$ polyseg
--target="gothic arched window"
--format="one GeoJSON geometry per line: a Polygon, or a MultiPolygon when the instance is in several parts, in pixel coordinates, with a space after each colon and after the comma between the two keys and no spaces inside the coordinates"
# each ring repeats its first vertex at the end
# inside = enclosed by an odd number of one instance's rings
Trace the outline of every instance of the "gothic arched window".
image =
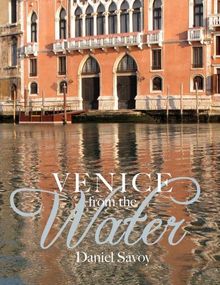
{"type": "Polygon", "coordinates": [[[116,12],[117,8],[115,3],[113,1],[109,8],[108,24],[109,24],[108,30],[109,34],[113,34],[117,33],[117,16],[115,12],[116,12]]]}
{"type": "Polygon", "coordinates": [[[31,42],[37,42],[37,16],[35,12],[33,12],[31,18],[31,42]]]}
{"type": "Polygon", "coordinates": [[[141,4],[140,0],[136,0],[133,5],[133,32],[140,32],[141,30],[141,4]]]}
{"type": "Polygon", "coordinates": [[[78,7],[75,12],[75,37],[81,37],[82,35],[82,17],[81,19],[82,12],[81,8],[78,7]]]}
{"type": "Polygon", "coordinates": [[[104,16],[105,9],[103,5],[104,4],[100,4],[97,10],[97,34],[99,35],[103,35],[105,32],[105,14],[104,16]]]}
{"type": "Polygon", "coordinates": [[[129,31],[129,11],[128,13],[129,6],[127,1],[124,1],[121,5],[121,13],[120,17],[121,27],[121,33],[128,33],[129,31]]]}
{"type": "Polygon", "coordinates": [[[94,23],[93,14],[92,16],[93,12],[93,9],[90,4],[87,8],[86,13],[86,36],[92,36],[94,32],[94,23]]]}
{"type": "Polygon", "coordinates": [[[59,33],[60,39],[66,39],[67,34],[66,31],[66,12],[64,8],[62,8],[60,12],[59,23],[59,33]]]}
{"type": "Polygon", "coordinates": [[[162,26],[162,1],[160,0],[155,0],[153,4],[153,30],[161,30],[162,26]]]}

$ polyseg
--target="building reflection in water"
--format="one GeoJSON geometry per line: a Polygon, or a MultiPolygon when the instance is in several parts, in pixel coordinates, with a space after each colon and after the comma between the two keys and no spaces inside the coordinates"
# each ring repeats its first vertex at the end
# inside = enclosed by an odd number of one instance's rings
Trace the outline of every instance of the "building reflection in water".
{"type": "MultiPolygon", "coordinates": [[[[0,126],[1,130],[0,135],[2,144],[0,172],[1,176],[0,184],[2,189],[0,193],[1,227],[1,255],[21,258],[12,271],[12,263],[3,265],[6,277],[19,277],[26,284],[93,284],[95,277],[96,284],[166,284],[170,285],[199,284],[218,284],[219,276],[219,224],[220,196],[219,192],[220,180],[220,142],[220,127],[216,125],[156,125],[134,124],[79,124],[68,126],[32,126],[17,126],[15,130],[10,126],[0,126]],[[171,173],[173,177],[182,176],[195,177],[201,185],[202,191],[200,202],[187,207],[171,203],[168,194],[158,195],[146,210],[150,220],[159,216],[165,221],[170,216],[174,215],[178,220],[185,219],[186,223],[186,229],[189,233],[180,245],[173,247],[168,245],[166,236],[157,245],[150,247],[140,243],[132,247],[127,247],[122,243],[114,248],[107,245],[97,246],[94,242],[94,228],[79,249],[92,253],[125,251],[131,254],[142,253],[151,255],[151,260],[148,266],[139,263],[131,264],[76,264],[75,257],[76,250],[68,251],[65,244],[65,233],[51,249],[45,251],[40,249],[39,240],[52,206],[53,201],[49,194],[33,195],[27,194],[17,197],[16,203],[23,209],[34,211],[42,204],[43,210],[41,215],[32,219],[22,219],[13,214],[9,206],[8,198],[11,191],[16,188],[26,186],[35,187],[53,191],[56,187],[52,173],[58,172],[61,176],[67,172],[71,174],[64,190],[68,198],[61,201],[59,212],[49,239],[59,230],[74,205],[74,173],[102,173],[104,177],[109,178],[109,173],[116,173],[116,184],[120,182],[120,172],[128,173],[128,180],[137,173],[152,173],[152,179],[151,184],[155,186],[155,176],[157,172],[171,173]],[[4,216],[8,217],[6,224],[4,216]]],[[[107,209],[98,222],[104,217],[111,215],[122,218],[131,216],[135,211],[131,208],[107,209]]],[[[178,200],[186,200],[190,196],[189,185],[183,184],[174,187],[173,193],[178,200]]],[[[79,230],[83,230],[94,213],[94,209],[87,209],[79,230]]],[[[129,186],[128,197],[141,201],[146,197],[144,193],[132,191],[129,186]]],[[[138,180],[138,187],[144,191],[147,182],[146,177],[142,176],[138,180]]],[[[132,238],[137,238],[143,228],[139,224],[132,238]]],[[[106,192],[95,193],[96,198],[102,198],[106,196],[106,192]]],[[[95,184],[95,180],[91,177],[91,185],[95,184]]]]}

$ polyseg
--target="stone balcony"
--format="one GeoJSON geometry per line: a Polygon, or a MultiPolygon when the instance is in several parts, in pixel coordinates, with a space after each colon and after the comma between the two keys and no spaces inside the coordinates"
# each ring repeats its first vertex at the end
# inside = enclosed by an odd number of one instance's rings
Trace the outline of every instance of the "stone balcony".
{"type": "Polygon", "coordinates": [[[58,53],[65,53],[66,51],[67,44],[67,40],[57,40],[53,45],[53,51],[55,54],[58,53]]]}
{"type": "Polygon", "coordinates": [[[212,29],[217,28],[215,27],[220,27],[220,14],[215,14],[217,15],[211,15],[209,18],[209,28],[212,29]]]}
{"type": "Polygon", "coordinates": [[[87,49],[91,50],[96,49],[100,49],[113,48],[117,49],[119,47],[126,47],[128,48],[132,46],[137,46],[142,49],[143,41],[143,34],[139,33],[127,33],[125,34],[103,35],[98,36],[86,37],[69,39],[67,43],[67,47],[68,51],[71,51],[78,50],[78,51],[87,49]]]}
{"type": "Polygon", "coordinates": [[[9,36],[13,35],[22,34],[21,27],[21,25],[16,23],[17,24],[12,24],[0,25],[0,35],[3,36],[9,36]]]}
{"type": "Polygon", "coordinates": [[[37,56],[38,52],[38,43],[27,43],[24,49],[24,52],[26,56],[30,56],[32,55],[37,56]]]}
{"type": "Polygon", "coordinates": [[[200,27],[198,28],[192,28],[188,30],[187,41],[188,39],[189,44],[192,44],[192,42],[200,42],[202,45],[204,41],[204,32],[205,34],[204,28],[200,27]]]}
{"type": "Polygon", "coordinates": [[[163,32],[160,30],[153,30],[155,31],[151,31],[147,33],[147,45],[149,46],[153,45],[157,45],[162,46],[163,40],[163,32]]]}

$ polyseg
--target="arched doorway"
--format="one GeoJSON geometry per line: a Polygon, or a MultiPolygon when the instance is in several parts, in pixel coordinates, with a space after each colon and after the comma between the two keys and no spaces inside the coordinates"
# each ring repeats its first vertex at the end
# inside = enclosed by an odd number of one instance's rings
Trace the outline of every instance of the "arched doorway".
{"type": "Polygon", "coordinates": [[[118,105],[118,109],[135,109],[135,98],[137,94],[137,65],[133,58],[129,55],[125,55],[121,60],[118,65],[117,72],[117,85],[118,105]]]}
{"type": "Polygon", "coordinates": [[[97,110],[98,108],[98,98],[100,94],[100,80],[99,76],[100,70],[99,65],[95,58],[91,57],[89,57],[86,61],[83,67],[81,75],[82,79],[82,93],[83,105],[83,109],[90,109],[97,110]]]}

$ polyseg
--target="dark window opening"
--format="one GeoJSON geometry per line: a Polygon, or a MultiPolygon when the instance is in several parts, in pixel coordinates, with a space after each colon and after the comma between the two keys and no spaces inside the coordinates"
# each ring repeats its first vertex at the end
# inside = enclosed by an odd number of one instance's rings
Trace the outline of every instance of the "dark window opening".
{"type": "Polygon", "coordinates": [[[38,94],[38,86],[36,82],[32,82],[30,88],[30,94],[32,94],[33,95],[38,94]]]}
{"type": "Polygon", "coordinates": [[[220,36],[216,36],[216,55],[219,56],[220,56],[220,36]]]}
{"type": "Polygon", "coordinates": [[[30,60],[30,75],[31,77],[36,76],[37,76],[37,59],[35,58],[31,59],[30,60]]]}
{"type": "Polygon", "coordinates": [[[100,4],[97,11],[98,15],[97,13],[97,34],[99,35],[103,35],[105,32],[105,14],[104,16],[105,9],[103,5],[101,4],[100,4]]]}
{"type": "Polygon", "coordinates": [[[59,85],[59,92],[60,94],[64,93],[65,90],[67,94],[67,82],[65,81],[61,81],[59,85]]]}
{"type": "Polygon", "coordinates": [[[94,21],[92,13],[93,13],[93,10],[91,6],[88,6],[87,10],[86,11],[86,36],[92,36],[94,33],[94,21]]]}
{"type": "Polygon", "coordinates": [[[161,30],[162,26],[162,1],[160,0],[155,0],[153,6],[153,30],[161,30]]]}
{"type": "Polygon", "coordinates": [[[203,66],[203,48],[201,47],[194,47],[193,50],[193,68],[202,68],[203,66]]]}
{"type": "Polygon", "coordinates": [[[194,27],[202,27],[203,25],[203,0],[194,0],[194,27]]]}
{"type": "Polygon", "coordinates": [[[87,74],[96,74],[100,73],[100,70],[98,62],[92,57],[89,57],[85,63],[83,67],[82,74],[86,75],[87,74]]]}
{"type": "Polygon", "coordinates": [[[161,49],[154,49],[156,50],[152,50],[152,70],[161,70],[161,62],[162,62],[161,58],[162,56],[161,49]]]}
{"type": "Polygon", "coordinates": [[[194,90],[196,90],[198,87],[198,90],[203,90],[204,88],[204,80],[202,76],[196,76],[193,81],[194,90]]]}
{"type": "Polygon", "coordinates": [[[31,19],[31,42],[37,42],[37,17],[36,13],[33,13],[31,19]]]}
{"type": "Polygon", "coordinates": [[[155,77],[153,80],[153,91],[162,91],[162,78],[158,77],[155,77]]]}
{"type": "Polygon", "coordinates": [[[17,21],[17,1],[15,0],[11,0],[11,23],[16,23],[17,21]]]}
{"type": "Polygon", "coordinates": [[[59,33],[60,39],[66,39],[67,34],[66,33],[66,13],[65,9],[62,8],[60,12],[59,30],[59,33]]]}
{"type": "Polygon", "coordinates": [[[81,37],[82,35],[82,20],[81,16],[82,14],[82,10],[78,7],[75,12],[75,37],[81,37]]]}
{"type": "Polygon", "coordinates": [[[109,25],[109,34],[113,34],[117,33],[117,14],[116,16],[115,12],[117,9],[116,4],[114,2],[110,5],[109,10],[109,15],[108,19],[109,25]]]}
{"type": "Polygon", "coordinates": [[[128,13],[129,6],[127,2],[128,1],[124,1],[121,6],[121,13],[120,17],[121,27],[121,33],[128,33],[129,31],[129,11],[128,13]]]}
{"type": "Polygon", "coordinates": [[[141,4],[140,0],[136,0],[133,5],[133,32],[140,32],[141,30],[141,4]]]}
{"type": "Polygon", "coordinates": [[[65,56],[61,56],[60,58],[59,56],[59,73],[58,71],[59,75],[66,75],[66,57],[65,56]]]}
{"type": "Polygon", "coordinates": [[[133,58],[131,56],[127,55],[123,57],[118,66],[117,72],[121,73],[126,72],[136,72],[137,70],[137,65],[133,58]]]}

